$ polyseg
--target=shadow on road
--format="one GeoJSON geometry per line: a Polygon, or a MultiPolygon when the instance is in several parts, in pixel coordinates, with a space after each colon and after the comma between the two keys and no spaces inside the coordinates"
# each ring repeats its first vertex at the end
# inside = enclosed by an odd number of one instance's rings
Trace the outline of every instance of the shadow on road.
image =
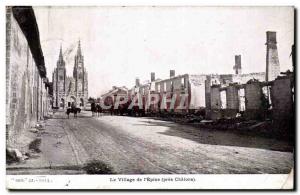
{"type": "Polygon", "coordinates": [[[143,120],[144,124],[135,124],[142,126],[164,126],[169,127],[168,130],[159,133],[164,135],[180,137],[186,139],[187,139],[203,144],[215,145],[232,146],[243,147],[264,149],[271,150],[289,152],[293,152],[293,146],[287,142],[274,139],[255,136],[249,135],[240,134],[233,132],[221,130],[204,129],[200,129],[186,125],[176,124],[178,123],[155,120],[155,121],[143,120]]]}
{"type": "MultiPolygon", "coordinates": [[[[76,119],[76,117],[72,116],[69,117],[69,118],[66,116],[57,116],[52,118],[53,119],[76,119]]],[[[92,116],[77,116],[77,118],[92,118],[92,116]]]]}
{"type": "MultiPolygon", "coordinates": [[[[72,119],[76,119],[76,116],[75,118],[73,114],[71,114],[69,115],[69,118],[68,117],[68,116],[64,111],[57,111],[59,112],[55,112],[52,118],[53,119],[72,119]]],[[[82,112],[77,114],[77,118],[92,118],[93,117],[92,114],[86,113],[87,112],[83,113],[82,112]]]]}

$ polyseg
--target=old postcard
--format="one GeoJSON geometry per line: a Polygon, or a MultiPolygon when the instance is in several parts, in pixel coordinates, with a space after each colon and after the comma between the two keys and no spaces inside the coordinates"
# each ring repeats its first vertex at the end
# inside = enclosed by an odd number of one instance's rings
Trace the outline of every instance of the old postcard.
{"type": "Polygon", "coordinates": [[[6,180],[8,189],[196,189],[294,189],[295,133],[295,80],[294,7],[275,6],[261,7],[140,6],[6,6],[6,180]]]}

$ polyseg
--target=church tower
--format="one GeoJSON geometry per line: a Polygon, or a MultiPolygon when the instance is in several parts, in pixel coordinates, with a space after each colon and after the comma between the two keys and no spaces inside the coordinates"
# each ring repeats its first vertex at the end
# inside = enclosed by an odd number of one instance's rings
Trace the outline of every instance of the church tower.
{"type": "Polygon", "coordinates": [[[82,54],[80,41],[79,40],[77,51],[75,55],[75,60],[73,70],[73,76],[66,76],[66,66],[65,62],[63,58],[62,47],[60,47],[59,57],[57,63],[56,67],[53,72],[52,78],[53,84],[53,106],[61,109],[65,109],[71,105],[75,105],[84,110],[88,101],[88,77],[87,72],[84,66],[84,58],[82,54]]]}
{"type": "Polygon", "coordinates": [[[53,87],[54,102],[54,106],[58,107],[65,108],[65,89],[66,75],[66,71],[65,62],[63,58],[62,50],[62,46],[60,46],[60,50],[59,57],[57,63],[57,65],[53,73],[53,83],[55,84],[53,87]]]}
{"type": "Polygon", "coordinates": [[[84,56],[82,55],[81,44],[79,39],[78,45],[77,52],[75,56],[75,61],[73,71],[73,77],[75,81],[75,92],[76,96],[80,99],[81,106],[84,106],[86,101],[83,100],[87,100],[88,96],[87,82],[87,75],[86,70],[84,66],[84,56]]]}

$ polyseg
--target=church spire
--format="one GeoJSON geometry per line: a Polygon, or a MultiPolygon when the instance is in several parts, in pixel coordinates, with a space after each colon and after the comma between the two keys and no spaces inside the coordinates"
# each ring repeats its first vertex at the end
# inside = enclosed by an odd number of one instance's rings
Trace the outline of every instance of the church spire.
{"type": "Polygon", "coordinates": [[[77,52],[77,56],[82,56],[81,50],[81,46],[80,39],[79,39],[77,52]]]}
{"type": "Polygon", "coordinates": [[[60,45],[60,49],[59,56],[57,63],[58,68],[60,66],[65,66],[65,63],[63,59],[62,46],[63,45],[60,45]]]}
{"type": "Polygon", "coordinates": [[[60,61],[64,60],[63,59],[62,48],[62,43],[60,46],[59,60],[60,61]]]}
{"type": "Polygon", "coordinates": [[[73,76],[74,78],[78,78],[77,75],[80,75],[79,71],[84,71],[84,58],[82,54],[81,47],[81,43],[79,38],[77,52],[75,56],[75,61],[73,71],[73,76]]]}

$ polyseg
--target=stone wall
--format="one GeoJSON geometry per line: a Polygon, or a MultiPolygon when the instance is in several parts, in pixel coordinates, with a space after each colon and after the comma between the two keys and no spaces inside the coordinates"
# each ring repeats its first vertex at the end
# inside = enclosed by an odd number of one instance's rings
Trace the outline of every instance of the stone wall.
{"type": "Polygon", "coordinates": [[[285,77],[281,78],[275,79],[271,87],[271,93],[272,107],[273,111],[272,114],[274,121],[287,125],[287,124],[284,123],[289,123],[290,117],[293,116],[293,109],[294,103],[293,105],[292,82],[292,77],[285,77]]]}
{"type": "Polygon", "coordinates": [[[208,112],[210,116],[211,119],[214,120],[222,118],[222,111],[221,113],[222,108],[221,95],[220,90],[220,86],[218,85],[216,86],[212,86],[210,90],[211,90],[211,98],[210,100],[211,104],[211,108],[208,112]]]}
{"type": "Polygon", "coordinates": [[[211,89],[211,109],[221,109],[221,102],[220,91],[220,87],[218,86],[212,86],[211,89]]]}
{"type": "Polygon", "coordinates": [[[239,90],[237,85],[233,84],[234,85],[229,85],[226,89],[226,111],[225,113],[226,117],[235,117],[236,115],[239,111],[239,97],[238,90],[239,90]]]}
{"type": "Polygon", "coordinates": [[[245,109],[246,107],[245,113],[245,117],[250,119],[255,118],[256,118],[261,115],[262,96],[262,90],[261,83],[259,82],[251,82],[253,83],[249,83],[245,84],[245,109]]]}
{"type": "MultiPolygon", "coordinates": [[[[168,111],[171,111],[171,103],[169,102],[165,103],[163,102],[170,101],[173,97],[176,98],[174,103],[174,107],[173,111],[178,112],[186,111],[187,109],[175,109],[180,105],[181,97],[181,96],[185,94],[186,95],[190,94],[190,91],[189,76],[190,75],[187,74],[183,75],[179,75],[168,79],[162,80],[155,82],[155,92],[153,93],[159,94],[160,98],[160,100],[159,107],[168,111]]],[[[187,98],[185,98],[185,103],[183,104],[187,106],[185,107],[188,108],[190,100],[187,98]]]]}
{"type": "MultiPolygon", "coordinates": [[[[155,89],[154,93],[159,94],[161,98],[162,102],[168,100],[175,99],[174,108],[174,112],[187,112],[190,110],[195,110],[204,109],[206,104],[205,87],[206,75],[199,75],[183,74],[185,75],[180,75],[172,77],[168,79],[156,81],[155,84],[155,89]],[[178,108],[180,105],[184,106],[184,109],[178,108]],[[176,100],[175,97],[176,95],[176,100]]],[[[161,104],[167,106],[163,107],[169,112],[171,103],[161,104]]]]}
{"type": "Polygon", "coordinates": [[[233,109],[238,110],[239,108],[239,101],[238,90],[238,86],[236,85],[231,85],[227,87],[226,90],[227,109],[233,109]]]}
{"type": "Polygon", "coordinates": [[[205,82],[207,78],[207,76],[205,75],[189,75],[190,91],[191,98],[190,99],[189,108],[192,109],[201,109],[205,108],[206,104],[205,85],[206,87],[205,82]]]}
{"type": "Polygon", "coordinates": [[[207,78],[205,82],[205,96],[206,118],[208,119],[217,118],[211,116],[213,115],[218,116],[210,111],[214,109],[214,113],[219,109],[223,114],[220,113],[219,115],[223,115],[226,117],[235,117],[237,112],[241,110],[240,106],[242,100],[239,94],[239,89],[234,89],[233,86],[234,84],[236,87],[247,83],[250,79],[255,79],[261,82],[265,81],[265,72],[261,72],[257,73],[239,74],[235,75],[231,74],[226,74],[216,75],[218,74],[207,75],[207,78]],[[219,108],[214,108],[213,109],[215,102],[212,102],[213,99],[217,100],[212,97],[212,92],[210,87],[214,85],[220,85],[222,91],[226,91],[226,95],[224,97],[224,93],[222,93],[220,101],[223,106],[219,108]]]}
{"type": "Polygon", "coordinates": [[[39,120],[42,120],[47,110],[45,109],[47,98],[47,90],[37,67],[26,39],[21,29],[13,15],[11,7],[7,7],[6,10],[6,84],[6,118],[7,140],[7,144],[11,146],[16,145],[20,136],[25,129],[33,125],[39,120]]]}

